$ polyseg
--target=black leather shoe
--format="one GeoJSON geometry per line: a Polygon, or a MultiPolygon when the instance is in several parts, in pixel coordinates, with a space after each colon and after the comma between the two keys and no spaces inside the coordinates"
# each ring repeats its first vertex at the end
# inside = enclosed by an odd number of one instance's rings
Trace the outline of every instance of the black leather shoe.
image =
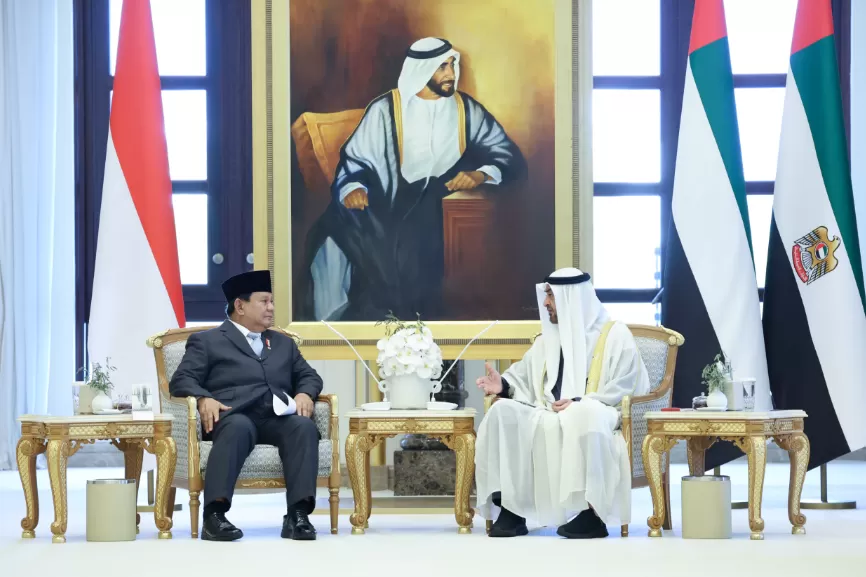
{"type": "Polygon", "coordinates": [[[306,512],[295,509],[284,516],[283,525],[281,536],[283,538],[295,540],[316,540],[317,535],[316,530],[310,521],[306,512]]]}
{"type": "Polygon", "coordinates": [[[234,541],[243,537],[243,532],[226,519],[225,514],[221,512],[214,512],[204,518],[201,536],[201,540],[218,541],[234,541]]]}
{"type": "Polygon", "coordinates": [[[489,537],[504,538],[523,536],[528,534],[528,530],[525,519],[507,509],[502,508],[499,516],[492,526],[489,533],[489,537]]]}
{"type": "Polygon", "coordinates": [[[609,535],[605,524],[595,513],[592,509],[586,509],[569,522],[561,526],[557,530],[557,534],[563,537],[571,539],[584,539],[603,538],[609,535]]]}

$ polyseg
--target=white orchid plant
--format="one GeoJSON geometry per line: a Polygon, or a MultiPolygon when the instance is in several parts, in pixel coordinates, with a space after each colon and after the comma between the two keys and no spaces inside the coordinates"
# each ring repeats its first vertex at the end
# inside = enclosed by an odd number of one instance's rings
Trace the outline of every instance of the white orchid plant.
{"type": "Polygon", "coordinates": [[[377,361],[380,376],[386,379],[390,377],[414,374],[423,379],[438,379],[441,374],[443,361],[441,350],[433,339],[432,332],[420,319],[420,314],[415,323],[405,323],[390,313],[384,321],[379,321],[376,325],[385,324],[386,337],[379,340],[377,346],[379,351],[377,361]]]}

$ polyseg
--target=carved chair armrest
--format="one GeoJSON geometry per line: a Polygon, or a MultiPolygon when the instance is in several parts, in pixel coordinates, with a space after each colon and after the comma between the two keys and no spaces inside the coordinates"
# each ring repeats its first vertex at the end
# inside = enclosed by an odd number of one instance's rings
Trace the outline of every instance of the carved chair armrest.
{"type": "MultiPolygon", "coordinates": [[[[167,397],[161,391],[161,410],[174,416],[172,427],[172,435],[177,446],[186,446],[187,466],[186,477],[189,482],[190,490],[201,490],[202,482],[200,469],[199,424],[200,419],[197,408],[197,402],[195,397],[167,397]]],[[[179,469],[175,474],[182,473],[179,469]]]]}
{"type": "Polygon", "coordinates": [[[327,428],[327,436],[332,442],[332,475],[336,475],[339,479],[340,471],[340,458],[339,447],[340,443],[338,398],[336,394],[320,394],[316,400],[316,404],[326,404],[329,408],[329,413],[327,428]]]}
{"type": "Polygon", "coordinates": [[[485,415],[489,411],[492,406],[499,398],[497,395],[486,395],[484,398],[484,409],[485,415]]]}
{"type": "Polygon", "coordinates": [[[647,403],[658,400],[669,394],[671,387],[670,382],[665,382],[657,390],[647,395],[636,396],[630,397],[631,405],[647,403]]]}

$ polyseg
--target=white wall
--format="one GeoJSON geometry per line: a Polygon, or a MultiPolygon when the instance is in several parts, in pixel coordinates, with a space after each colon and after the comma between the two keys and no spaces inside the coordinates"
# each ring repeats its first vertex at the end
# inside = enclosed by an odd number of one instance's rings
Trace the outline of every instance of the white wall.
{"type": "Polygon", "coordinates": [[[866,2],[858,0],[851,2],[851,75],[850,82],[851,161],[852,180],[859,235],[861,258],[866,260],[866,2]]]}
{"type": "Polygon", "coordinates": [[[471,360],[464,363],[464,386],[468,394],[465,404],[467,408],[473,408],[476,410],[475,425],[476,432],[484,415],[484,395],[482,391],[478,389],[475,383],[478,378],[485,374],[484,361],[471,360]]]}
{"type": "Polygon", "coordinates": [[[324,381],[324,392],[337,395],[338,399],[340,419],[340,448],[341,462],[345,463],[344,447],[346,438],[348,434],[348,419],[346,413],[362,401],[356,403],[355,394],[355,361],[323,361],[313,360],[308,363],[317,371],[324,381]]]}

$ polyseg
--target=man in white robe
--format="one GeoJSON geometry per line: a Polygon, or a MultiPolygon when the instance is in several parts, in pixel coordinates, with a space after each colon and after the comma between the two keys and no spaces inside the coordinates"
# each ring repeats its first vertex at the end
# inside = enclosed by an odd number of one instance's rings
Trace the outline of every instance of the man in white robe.
{"type": "Polygon", "coordinates": [[[567,538],[607,537],[606,521],[627,524],[630,520],[631,473],[627,447],[620,430],[622,397],[648,393],[650,381],[632,334],[625,324],[611,320],[589,281],[589,275],[573,268],[558,270],[537,286],[542,332],[522,360],[512,365],[500,376],[488,363],[487,374],[476,382],[485,393],[501,396],[491,407],[481,424],[476,443],[476,478],[479,509],[483,518],[492,519],[491,504],[502,508],[489,536],[510,537],[527,534],[527,518],[541,526],[560,525],[556,533],[567,538]]]}
{"type": "Polygon", "coordinates": [[[442,198],[456,191],[472,189],[483,184],[498,185],[515,181],[525,175],[525,163],[521,152],[492,114],[471,96],[458,90],[460,75],[460,55],[447,40],[425,37],[409,47],[396,88],[371,101],[356,129],[343,145],[331,188],[332,202],[308,235],[308,280],[300,288],[301,306],[296,315],[299,320],[373,321],[382,319],[390,311],[400,318],[414,318],[418,312],[428,321],[443,318],[441,296],[444,273],[444,244],[442,198]]]}

